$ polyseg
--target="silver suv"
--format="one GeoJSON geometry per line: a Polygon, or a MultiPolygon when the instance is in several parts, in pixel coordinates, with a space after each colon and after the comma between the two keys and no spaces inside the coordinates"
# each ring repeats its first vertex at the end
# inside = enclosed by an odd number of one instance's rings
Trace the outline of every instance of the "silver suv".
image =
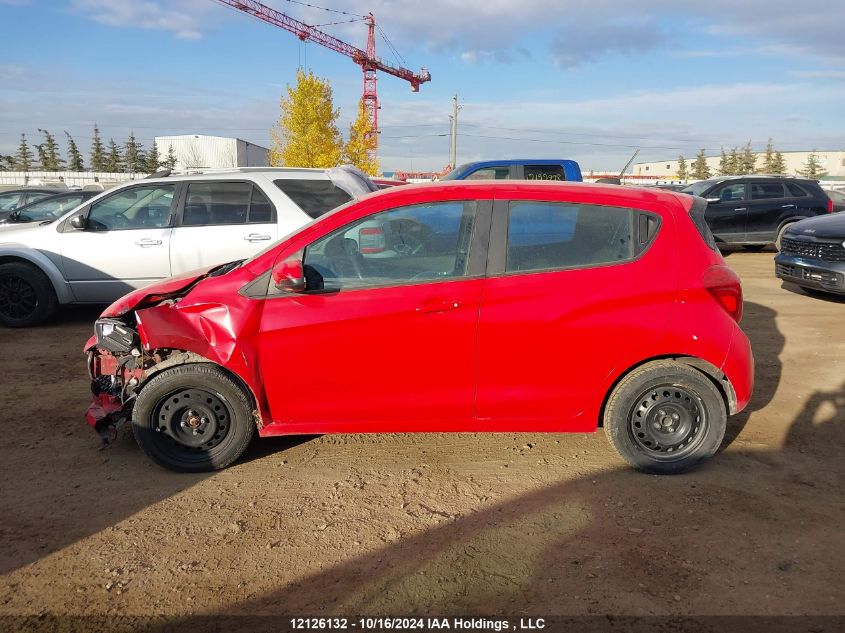
{"type": "Polygon", "coordinates": [[[364,174],[351,166],[328,169],[278,168],[242,168],[175,174],[164,172],[104,192],[56,220],[33,225],[13,226],[0,230],[0,324],[11,327],[31,326],[47,320],[62,303],[108,303],[141,286],[199,268],[207,268],[252,256],[266,246],[339,205],[378,189],[364,174]]]}

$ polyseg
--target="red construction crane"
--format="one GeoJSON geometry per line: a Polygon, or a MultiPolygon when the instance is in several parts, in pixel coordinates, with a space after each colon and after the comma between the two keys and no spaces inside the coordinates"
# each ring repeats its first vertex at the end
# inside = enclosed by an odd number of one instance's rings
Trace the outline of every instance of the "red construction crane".
{"type": "Polygon", "coordinates": [[[216,0],[219,2],[291,32],[301,40],[314,42],[347,56],[363,69],[363,92],[362,101],[371,123],[371,135],[373,139],[373,149],[369,152],[371,160],[376,158],[378,145],[378,99],[376,85],[376,71],[379,70],[409,82],[413,92],[418,92],[420,84],[431,81],[431,74],[423,67],[418,74],[406,68],[393,66],[383,61],[375,55],[375,19],[372,13],[362,16],[368,27],[368,34],[366,50],[360,49],[321,31],[315,27],[304,23],[267,6],[255,0],[216,0]]]}

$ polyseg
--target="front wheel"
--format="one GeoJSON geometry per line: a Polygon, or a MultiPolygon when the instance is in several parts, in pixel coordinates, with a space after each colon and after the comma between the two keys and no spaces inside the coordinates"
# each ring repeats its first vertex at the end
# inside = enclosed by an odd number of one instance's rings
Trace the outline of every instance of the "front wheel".
{"type": "Polygon", "coordinates": [[[210,364],[188,364],[167,369],[152,378],[139,394],[133,412],[132,427],[135,438],[142,450],[158,464],[172,470],[183,472],[206,472],[224,468],[239,458],[248,445],[254,433],[251,401],[241,386],[220,368],[210,364]]]}
{"type": "Polygon", "coordinates": [[[58,305],[56,294],[49,279],[40,269],[28,263],[17,261],[0,264],[0,324],[9,327],[27,327],[37,325],[47,320],[56,312],[58,305]]]}
{"type": "Polygon", "coordinates": [[[616,387],[609,398],[604,417],[605,432],[620,455],[637,470],[657,474],[673,474],[688,471],[717,451],[724,437],[727,420],[727,411],[721,394],[707,376],[687,365],[670,361],[656,361],[642,366],[625,377],[616,387]]]}

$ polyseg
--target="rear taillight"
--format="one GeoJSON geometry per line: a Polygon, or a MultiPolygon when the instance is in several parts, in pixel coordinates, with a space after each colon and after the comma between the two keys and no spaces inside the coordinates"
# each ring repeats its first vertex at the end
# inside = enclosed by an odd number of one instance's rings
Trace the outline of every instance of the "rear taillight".
{"type": "Polygon", "coordinates": [[[365,254],[382,253],[385,249],[385,237],[383,228],[361,228],[359,231],[359,252],[365,254]]]}
{"type": "Polygon", "coordinates": [[[704,287],[737,323],[741,321],[743,309],[743,297],[740,279],[735,272],[725,265],[719,264],[709,267],[705,272],[703,278],[704,287]]]}
{"type": "Polygon", "coordinates": [[[834,211],[834,204],[832,199],[828,197],[827,206],[827,212],[829,213],[833,213],[834,211]]]}

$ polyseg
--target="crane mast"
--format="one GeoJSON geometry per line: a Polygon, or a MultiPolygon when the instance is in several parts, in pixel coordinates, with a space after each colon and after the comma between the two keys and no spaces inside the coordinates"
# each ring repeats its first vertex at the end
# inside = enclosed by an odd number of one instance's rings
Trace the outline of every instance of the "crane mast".
{"type": "Polygon", "coordinates": [[[220,3],[253,16],[275,26],[282,28],[292,33],[302,41],[316,43],[348,57],[361,67],[363,72],[363,87],[362,102],[370,122],[370,139],[372,149],[368,151],[369,158],[374,161],[377,157],[378,141],[378,102],[376,72],[380,71],[407,81],[410,85],[413,92],[418,92],[421,84],[431,80],[431,74],[424,68],[417,73],[406,68],[390,65],[376,56],[375,47],[375,33],[376,23],[372,12],[363,18],[368,28],[366,50],[361,49],[332,36],[314,27],[282,13],[255,0],[216,0],[220,3]]]}

